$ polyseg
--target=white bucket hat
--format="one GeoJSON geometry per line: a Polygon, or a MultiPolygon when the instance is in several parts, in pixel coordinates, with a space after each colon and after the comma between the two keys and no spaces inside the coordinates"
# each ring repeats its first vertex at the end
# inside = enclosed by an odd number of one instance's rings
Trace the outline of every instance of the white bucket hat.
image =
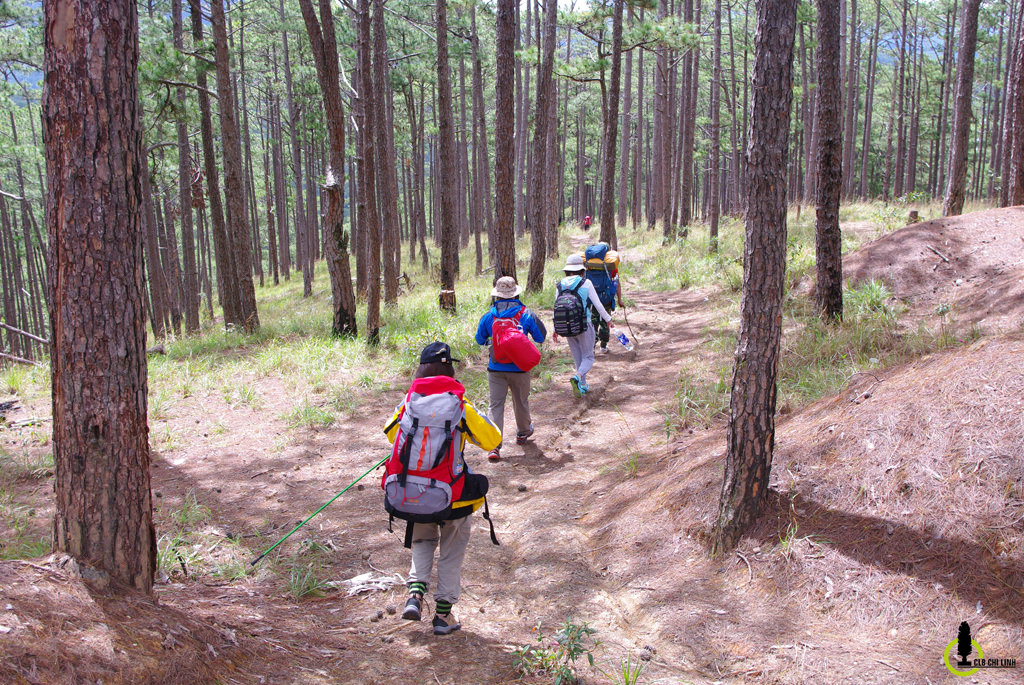
{"type": "Polygon", "coordinates": [[[500,299],[511,299],[516,297],[522,292],[522,288],[518,285],[513,277],[509,276],[503,276],[497,280],[492,290],[491,295],[500,299]]]}
{"type": "Polygon", "coordinates": [[[586,267],[584,266],[583,258],[578,254],[570,254],[567,259],[563,271],[584,271],[586,267]]]}

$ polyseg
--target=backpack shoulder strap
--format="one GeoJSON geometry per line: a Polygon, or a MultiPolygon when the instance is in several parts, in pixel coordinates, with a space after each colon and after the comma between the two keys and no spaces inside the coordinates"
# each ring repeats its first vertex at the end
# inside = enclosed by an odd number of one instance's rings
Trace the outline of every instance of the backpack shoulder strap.
{"type": "Polygon", "coordinates": [[[411,549],[411,545],[413,540],[413,536],[414,522],[410,521],[406,521],[406,529],[404,539],[404,547],[411,549]]]}
{"type": "Polygon", "coordinates": [[[488,521],[490,528],[490,535],[492,543],[497,546],[501,546],[496,536],[493,522],[489,513],[489,509],[486,497],[485,495],[483,499],[484,505],[484,509],[483,518],[488,521]]]}

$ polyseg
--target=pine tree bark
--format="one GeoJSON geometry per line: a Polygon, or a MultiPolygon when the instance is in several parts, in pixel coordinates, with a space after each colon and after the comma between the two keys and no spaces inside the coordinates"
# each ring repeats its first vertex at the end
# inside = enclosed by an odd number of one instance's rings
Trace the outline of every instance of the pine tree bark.
{"type": "Polygon", "coordinates": [[[1007,183],[1011,188],[1009,198],[1013,205],[1024,205],[1024,2],[1022,2],[1019,15],[1020,19],[1014,57],[1013,74],[1012,101],[1008,101],[1007,105],[1013,115],[1007,118],[1012,124],[1012,140],[1009,171],[1007,183]]]}
{"type": "Polygon", "coordinates": [[[720,205],[720,93],[722,85],[721,46],[721,0],[715,0],[713,20],[713,70],[710,101],[711,117],[711,141],[709,193],[709,253],[718,253],[718,240],[720,205]]]}
{"type": "Polygon", "coordinates": [[[448,43],[447,0],[438,0],[436,7],[438,116],[438,123],[440,155],[440,201],[439,228],[441,240],[441,290],[439,294],[439,305],[442,310],[453,314],[456,310],[455,280],[458,272],[458,225],[456,219],[456,207],[455,188],[458,173],[456,157],[448,43]]]}
{"type": "Polygon", "coordinates": [[[373,102],[374,98],[371,52],[372,48],[370,24],[371,18],[369,0],[359,0],[357,8],[357,56],[359,64],[358,72],[360,93],[357,103],[357,114],[360,124],[360,143],[357,155],[357,171],[360,184],[360,214],[365,231],[367,258],[367,340],[372,345],[379,343],[379,333],[381,261],[381,232],[376,193],[376,156],[373,150],[376,144],[376,137],[373,102]]]}
{"type": "Polygon", "coordinates": [[[387,45],[386,40],[383,0],[373,0],[373,24],[374,114],[375,124],[374,128],[377,132],[375,150],[378,187],[381,209],[383,249],[384,295],[385,303],[394,305],[397,301],[401,241],[399,233],[397,198],[397,184],[394,142],[394,128],[387,106],[387,94],[390,89],[387,45]]]}
{"type": "Polygon", "coordinates": [[[348,249],[349,238],[344,229],[345,120],[339,83],[339,68],[336,38],[330,0],[319,0],[319,22],[310,0],[300,0],[300,7],[309,36],[323,99],[329,138],[329,163],[324,187],[327,194],[327,210],[325,224],[327,265],[331,284],[333,309],[332,332],[334,336],[355,335],[357,331],[355,294],[352,285],[348,249]]]}
{"type": "Polygon", "coordinates": [[[818,180],[816,210],[816,302],[819,315],[827,322],[841,321],[843,308],[841,237],[839,221],[839,208],[842,185],[842,143],[840,119],[841,105],[840,43],[839,38],[840,9],[838,0],[818,0],[817,60],[819,80],[817,99],[818,156],[816,161],[818,180]]]}
{"type": "Polygon", "coordinates": [[[958,56],[955,109],[949,165],[948,180],[943,207],[943,216],[954,216],[962,213],[965,200],[967,164],[967,149],[971,120],[971,105],[980,0],[965,0],[963,10],[961,36],[958,56]]]}
{"type": "Polygon", "coordinates": [[[144,172],[141,119],[137,82],[138,49],[137,4],[132,0],[95,3],[84,0],[46,0],[43,112],[48,185],[47,211],[52,267],[50,276],[51,364],[56,509],[54,519],[54,546],[140,592],[151,593],[156,563],[156,540],[152,517],[148,434],[141,176],[144,172]]]}
{"type": "Polygon", "coordinates": [[[611,61],[606,114],[604,121],[604,149],[602,155],[602,181],[600,227],[600,240],[611,245],[614,249],[618,249],[615,219],[615,179],[618,127],[618,112],[620,93],[622,52],[623,16],[625,0],[613,0],[613,11],[611,61]]]}
{"type": "Polygon", "coordinates": [[[546,258],[546,234],[544,220],[544,174],[548,159],[547,143],[551,111],[551,101],[554,96],[553,75],[557,3],[549,2],[545,5],[543,24],[543,46],[536,101],[532,158],[531,189],[529,200],[531,239],[531,258],[526,289],[537,292],[543,288],[544,265],[546,258]]]}
{"type": "Polygon", "coordinates": [[[796,0],[763,0],[758,6],[748,157],[748,204],[740,326],[731,395],[725,471],[719,513],[713,540],[713,551],[719,553],[734,548],[744,532],[758,516],[768,488],[775,431],[776,382],[780,347],[786,240],[786,171],[792,97],[792,65],[796,18],[796,0]]]}
{"type": "Polygon", "coordinates": [[[624,97],[622,117],[621,145],[619,153],[618,197],[617,212],[617,225],[622,226],[626,225],[628,209],[628,186],[630,151],[630,142],[632,135],[631,115],[632,111],[632,73],[633,49],[626,52],[625,62],[624,89],[624,97]]]}
{"type": "Polygon", "coordinates": [[[228,236],[234,266],[232,287],[238,290],[239,322],[246,332],[252,333],[259,328],[259,323],[252,272],[251,232],[243,200],[245,191],[242,175],[244,171],[239,128],[235,116],[235,103],[230,71],[230,57],[228,53],[228,41],[222,0],[214,0],[211,4],[211,23],[214,41],[218,93],[225,180],[225,190],[228,206],[227,220],[228,236]]]}
{"type": "Polygon", "coordinates": [[[495,232],[496,238],[495,255],[496,259],[495,280],[503,276],[517,278],[514,235],[515,214],[514,177],[515,154],[514,145],[515,116],[513,109],[515,61],[515,22],[516,0],[498,0],[496,35],[497,71],[495,78],[496,101],[495,116],[495,232]]]}
{"type": "MultiPolygon", "coordinates": [[[[199,290],[195,251],[195,242],[192,212],[191,183],[192,177],[185,112],[186,104],[185,88],[178,86],[175,96],[179,109],[176,126],[178,149],[178,175],[182,238],[183,266],[183,304],[186,331],[192,333],[199,330],[199,290]]],[[[174,46],[179,52],[183,50],[182,0],[172,0],[172,29],[174,46]]]]}

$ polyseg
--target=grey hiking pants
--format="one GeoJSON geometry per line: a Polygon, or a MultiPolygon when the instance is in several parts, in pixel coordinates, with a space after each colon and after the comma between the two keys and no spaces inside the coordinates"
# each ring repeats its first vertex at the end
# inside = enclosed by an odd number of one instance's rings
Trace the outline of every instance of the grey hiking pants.
{"type": "Polygon", "coordinates": [[[586,375],[593,366],[595,358],[594,352],[595,332],[592,322],[588,321],[586,330],[579,335],[566,338],[570,349],[581,385],[586,386],[586,375]]]}
{"type": "Polygon", "coordinates": [[[488,418],[504,435],[504,413],[506,398],[511,392],[512,404],[518,433],[528,433],[531,423],[531,417],[529,407],[529,395],[531,384],[531,372],[514,372],[488,371],[489,391],[489,403],[488,418]]]}
{"type": "Polygon", "coordinates": [[[409,580],[421,582],[428,586],[434,563],[434,553],[440,541],[440,551],[437,561],[437,584],[434,596],[435,601],[446,601],[453,604],[459,599],[461,588],[461,570],[472,527],[472,515],[461,518],[447,521],[442,525],[434,523],[415,523],[412,538],[412,561],[409,580]]]}

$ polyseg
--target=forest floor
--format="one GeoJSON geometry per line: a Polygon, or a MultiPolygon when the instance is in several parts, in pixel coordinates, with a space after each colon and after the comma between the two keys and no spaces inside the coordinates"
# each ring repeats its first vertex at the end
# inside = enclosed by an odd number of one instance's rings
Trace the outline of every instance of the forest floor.
{"type": "MultiPolygon", "coordinates": [[[[462,597],[455,610],[464,628],[445,638],[431,635],[429,623],[400,619],[409,560],[400,523],[389,533],[375,471],[244,576],[195,574],[194,547],[175,555],[182,572],[160,575],[153,600],[86,584],[70,561],[53,557],[0,562],[0,679],[5,682],[448,683],[553,682],[551,674],[524,675],[513,666],[515,649],[550,646],[565,623],[593,627],[595,669],[581,655],[578,669],[587,682],[623,682],[623,660],[644,664],[641,683],[937,683],[958,681],[943,663],[943,652],[966,619],[985,658],[1017,658],[1016,670],[977,670],[968,682],[1009,683],[1024,680],[1024,328],[1024,208],[1010,208],[910,226],[867,244],[844,260],[849,279],[882,278],[902,305],[901,335],[922,324],[963,334],[967,344],[853,375],[842,392],[801,407],[780,407],[768,511],[735,552],[710,559],[705,542],[717,512],[726,440],[724,418],[678,426],[679,377],[729,363],[734,325],[720,311],[731,294],[712,288],[650,293],[627,281],[629,329],[615,321],[638,345],[632,354],[613,342],[590,376],[591,393],[577,401],[570,395],[567,345],[544,344],[545,363],[556,366],[555,381],[538,386],[530,399],[537,433],[524,447],[507,443],[497,464],[470,447],[466,460],[491,479],[490,507],[501,546],[493,546],[478,515],[464,568],[462,597]],[[299,599],[297,587],[335,582],[299,599]],[[364,575],[361,593],[344,581],[364,575]]],[[[380,429],[407,387],[408,375],[364,396],[329,428],[296,430],[283,419],[291,400],[271,379],[253,380],[266,403],[258,408],[224,403],[215,391],[180,401],[153,422],[152,432],[188,436],[155,450],[152,475],[158,523],[191,526],[209,542],[200,554],[248,561],[389,452],[380,429]]],[[[6,484],[10,502],[33,501],[32,522],[51,516],[52,477],[27,469],[6,484]]],[[[13,444],[40,427],[13,423],[49,413],[43,402],[12,410],[2,439],[13,444]]],[[[480,373],[487,361],[482,353],[461,366],[480,373]]],[[[643,261],[645,254],[625,252],[623,260],[643,261]]]]}

